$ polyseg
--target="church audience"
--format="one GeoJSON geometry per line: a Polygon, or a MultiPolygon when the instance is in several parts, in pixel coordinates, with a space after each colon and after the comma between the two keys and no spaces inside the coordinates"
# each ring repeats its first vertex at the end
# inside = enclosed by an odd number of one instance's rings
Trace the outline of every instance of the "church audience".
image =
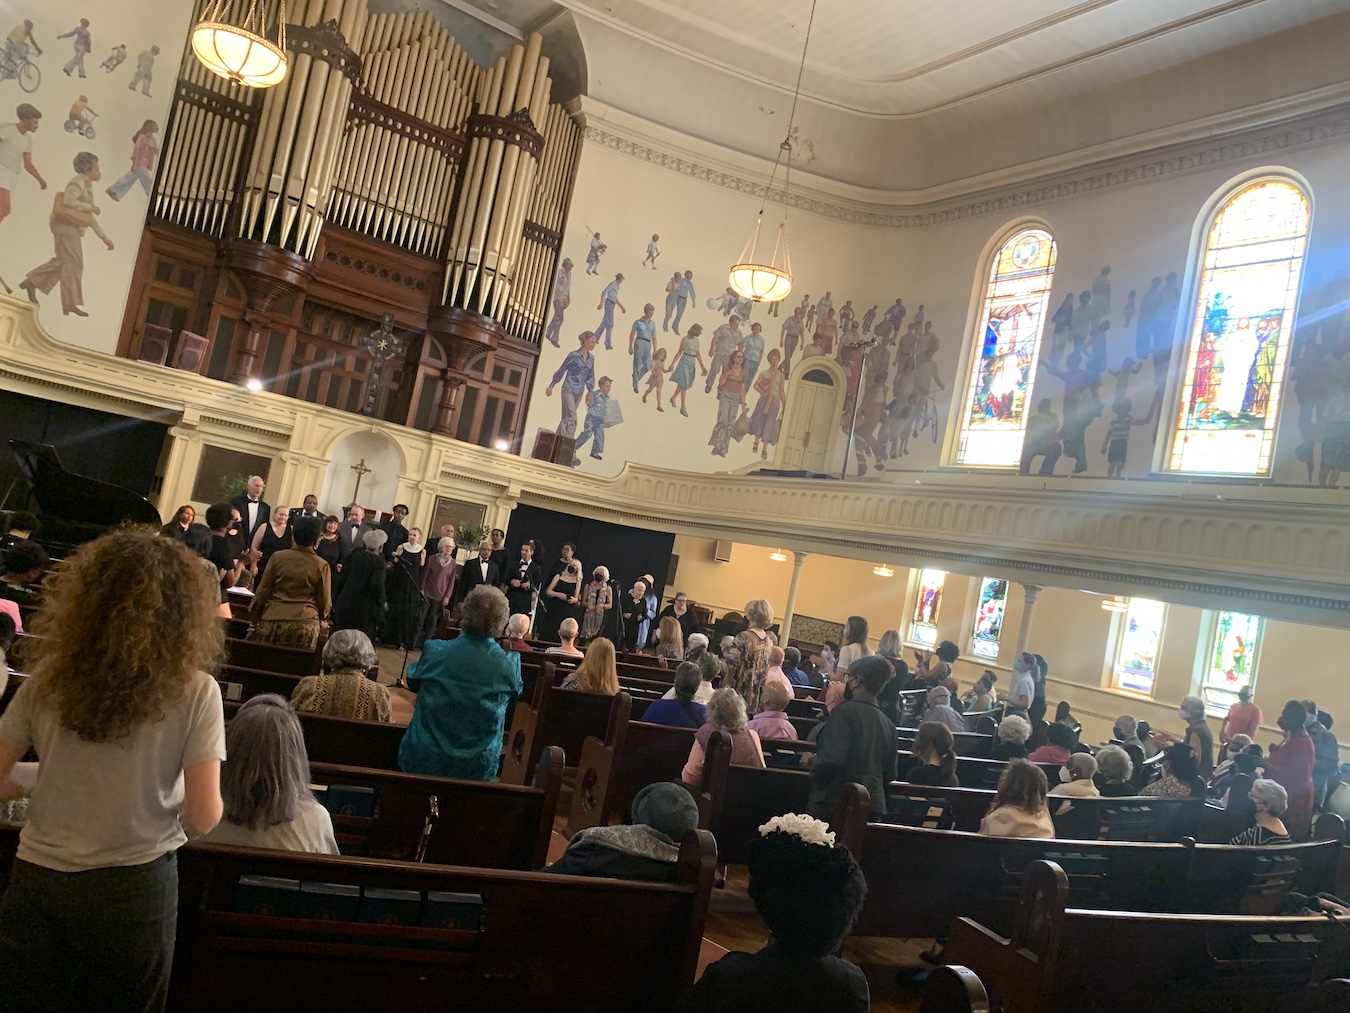
{"type": "Polygon", "coordinates": [[[29,512],[20,510],[11,513],[5,526],[5,534],[0,537],[0,557],[12,547],[17,542],[31,539],[38,525],[38,519],[29,512]]]}
{"type": "Polygon", "coordinates": [[[1018,714],[1009,714],[1002,719],[997,726],[996,741],[991,752],[991,758],[998,760],[1007,760],[1017,758],[1026,758],[1027,754],[1026,743],[1031,734],[1031,726],[1026,717],[1018,714]]]}
{"type": "Polygon", "coordinates": [[[291,702],[296,711],[359,720],[388,722],[393,720],[388,689],[366,675],[378,662],[376,650],[367,636],[359,630],[347,629],[333,632],[325,642],[322,657],[323,674],[302,678],[292,693],[291,702]]]}
{"type": "Polygon", "coordinates": [[[843,635],[843,645],[839,652],[831,674],[832,680],[842,686],[844,677],[853,663],[863,657],[870,656],[874,653],[868,641],[869,635],[869,622],[864,616],[848,616],[843,635]]]}
{"type": "Polygon", "coordinates": [[[179,507],[172,520],[160,528],[159,535],[182,540],[186,532],[195,521],[195,508],[188,503],[179,507]]]}
{"type": "Polygon", "coordinates": [[[273,509],[269,520],[257,527],[250,545],[252,562],[250,568],[255,587],[265,572],[268,563],[276,552],[290,548],[292,543],[290,535],[290,510],[287,506],[279,505],[273,509]]]}
{"type": "Polygon", "coordinates": [[[580,628],[576,619],[569,617],[563,620],[557,629],[560,645],[547,648],[544,653],[580,657],[584,657],[583,653],[576,644],[580,628]]]}
{"type": "Polygon", "coordinates": [[[1027,759],[1033,763],[1065,763],[1078,742],[1071,728],[1056,722],[1049,725],[1046,734],[1048,742],[1032,751],[1027,759]]]}
{"type": "Polygon", "coordinates": [[[1101,793],[1094,780],[1098,770],[1097,760],[1089,753],[1074,753],[1066,761],[1059,771],[1060,782],[1049,794],[1056,796],[1079,797],[1098,797],[1101,793]]]}
{"type": "Polygon", "coordinates": [[[1254,825],[1232,838],[1229,843],[1235,845],[1261,846],[1291,843],[1291,835],[1281,818],[1288,809],[1289,801],[1285,788],[1275,780],[1259,778],[1253,782],[1249,796],[1255,807],[1254,825]]]}
{"type": "Polygon", "coordinates": [[[793,686],[810,687],[810,680],[806,673],[801,670],[801,653],[799,649],[790,645],[784,649],[783,672],[793,686]]]}
{"type": "MultiPolygon", "coordinates": [[[[715,689],[713,683],[723,675],[724,667],[720,659],[706,650],[706,644],[700,646],[696,644],[693,649],[694,655],[692,662],[698,667],[701,681],[693,697],[693,702],[705,705],[709,702],[715,689]]],[[[676,699],[676,692],[673,687],[662,696],[663,701],[676,699]]],[[[695,633],[695,638],[703,635],[695,633]]]]}
{"type": "Polygon", "coordinates": [[[658,622],[668,617],[675,619],[680,625],[684,642],[687,646],[690,636],[701,633],[700,622],[685,592],[677,592],[671,603],[661,610],[657,617],[658,622]]]}
{"type": "Polygon", "coordinates": [[[920,760],[919,764],[911,768],[903,779],[908,783],[940,787],[960,787],[956,774],[957,759],[953,734],[946,724],[933,720],[926,720],[918,729],[912,751],[920,760]]]}
{"type": "Polygon", "coordinates": [[[748,726],[761,739],[788,740],[798,740],[797,730],[786,714],[786,708],[793,695],[783,684],[776,682],[766,683],[762,699],[764,709],[752,718],[748,726]]]}
{"type": "Polygon", "coordinates": [[[1140,749],[1145,759],[1150,758],[1158,753],[1158,748],[1153,742],[1151,736],[1140,736],[1139,722],[1131,715],[1121,715],[1116,719],[1113,730],[1113,735],[1123,748],[1133,745],[1140,749]]]}
{"type": "Polygon", "coordinates": [[[312,651],[317,647],[321,624],[326,621],[331,608],[330,569],[314,550],[319,536],[319,525],[314,519],[301,517],[293,525],[293,548],[279,550],[273,556],[256,588],[250,609],[253,625],[248,633],[248,639],[312,651]]]}
{"type": "Polygon", "coordinates": [[[876,653],[885,658],[890,662],[897,678],[901,677],[900,666],[904,666],[907,675],[908,667],[902,660],[902,640],[897,630],[891,629],[884,632],[879,640],[876,653]]]}
{"type": "Polygon", "coordinates": [[[523,693],[519,654],[505,651],[494,641],[506,624],[509,608],[504,594],[496,587],[478,586],[467,594],[460,611],[460,635],[452,640],[428,640],[421,657],[408,671],[408,685],[417,694],[412,719],[399,747],[399,766],[405,772],[492,782],[497,777],[506,710],[523,693]]]}
{"type": "MultiPolygon", "coordinates": [[[[11,651],[17,630],[17,620],[0,606],[0,696],[2,699],[8,684],[10,672],[6,658],[7,653],[11,651]]],[[[12,606],[12,602],[0,601],[1,606],[7,605],[12,606]]]]}
{"type": "Polygon", "coordinates": [[[1133,761],[1123,748],[1117,745],[1108,745],[1103,747],[1096,753],[1095,757],[1101,782],[1100,795],[1107,797],[1128,797],[1136,794],[1135,786],[1130,780],[1133,774],[1133,761]]]}
{"type": "Polygon", "coordinates": [[[1140,794],[1146,796],[1180,798],[1193,797],[1204,793],[1203,782],[1198,775],[1198,768],[1190,746],[1184,742],[1178,742],[1166,748],[1162,762],[1163,776],[1142,788],[1140,794]],[[1197,783],[1201,786],[1196,790],[1197,783]]]}
{"type": "Polygon", "coordinates": [[[41,603],[41,593],[33,586],[42,576],[49,564],[49,558],[45,550],[38,543],[28,540],[21,540],[11,545],[4,557],[3,571],[0,575],[0,598],[6,598],[21,606],[35,606],[41,603]]]}
{"type": "Polygon", "coordinates": [[[685,641],[685,660],[696,661],[701,654],[708,651],[709,643],[707,635],[701,632],[696,632],[688,635],[685,641]]]}
{"type": "Polygon", "coordinates": [[[867,886],[859,866],[821,822],[790,813],[762,826],[749,860],[749,895],[772,937],[768,945],[754,954],[733,952],[707,967],[701,978],[677,1003],[677,1013],[710,1013],[714,1011],[867,1013],[870,1000],[867,979],[858,967],[832,955],[847,937],[862,908],[867,886]]]}
{"type": "Polygon", "coordinates": [[[216,567],[220,589],[220,601],[225,602],[225,592],[237,582],[245,564],[237,538],[237,510],[228,503],[218,503],[208,507],[205,513],[206,525],[212,533],[211,547],[207,557],[216,567]]]}
{"type": "Polygon", "coordinates": [[[315,800],[309,788],[310,779],[309,762],[300,724],[288,701],[276,694],[262,694],[247,699],[226,729],[226,758],[221,771],[221,793],[224,803],[223,819],[203,838],[204,842],[281,850],[331,854],[339,853],[329,812],[315,800]]]}
{"type": "Polygon", "coordinates": [[[1277,722],[1286,735],[1284,741],[1272,747],[1265,765],[1266,777],[1279,783],[1287,793],[1288,804],[1283,821],[1294,840],[1303,840],[1309,836],[1314,800],[1313,772],[1315,765],[1315,747],[1306,729],[1307,711],[1299,701],[1290,700],[1286,704],[1277,722]]]}
{"type": "Polygon", "coordinates": [[[1244,735],[1250,738],[1256,735],[1264,721],[1264,716],[1260,708],[1251,701],[1251,686],[1247,685],[1238,690],[1238,701],[1231,705],[1220,726],[1219,741],[1224,744],[1237,735],[1244,735]]]}
{"type": "Polygon", "coordinates": [[[680,662],[685,659],[684,640],[682,629],[677,619],[673,616],[666,616],[659,621],[657,636],[658,642],[654,652],[655,656],[669,661],[680,662]]]}
{"type": "Polygon", "coordinates": [[[385,560],[383,550],[388,537],[384,530],[372,529],[362,534],[362,549],[350,555],[340,575],[333,603],[333,625],[335,629],[358,629],[374,643],[378,640],[379,628],[384,622],[387,609],[385,560]]]}
{"type": "Polygon", "coordinates": [[[769,650],[774,644],[774,639],[767,630],[773,623],[773,609],[765,599],[756,599],[746,603],[744,611],[747,628],[736,636],[731,644],[723,646],[722,657],[726,667],[725,684],[739,694],[748,710],[756,713],[760,709],[764,677],[769,667],[769,650]]]}
{"type": "Polygon", "coordinates": [[[1328,787],[1337,776],[1339,768],[1339,748],[1336,738],[1320,719],[1320,712],[1315,702],[1310,699],[1301,701],[1308,715],[1305,727],[1314,746],[1313,793],[1314,808],[1320,811],[1324,804],[1328,787]]]}
{"type": "Polygon", "coordinates": [[[1047,804],[1047,780],[1043,771],[1032,762],[1014,759],[1009,761],[999,781],[995,797],[990,810],[981,821],[980,833],[993,836],[1039,838],[1054,838],[1054,828],[1047,804]]]}
{"type": "Polygon", "coordinates": [[[1219,750],[1218,757],[1213,774],[1210,780],[1211,785],[1232,770],[1235,758],[1251,745],[1251,740],[1248,735],[1240,733],[1229,738],[1219,750]]]}
{"type": "Polygon", "coordinates": [[[1207,797],[1218,802],[1226,809],[1229,803],[1231,791],[1238,783],[1238,778],[1245,776],[1253,779],[1258,776],[1257,757],[1250,752],[1239,752],[1221,774],[1217,774],[1210,784],[1207,793],[1207,797]]]}
{"type": "Polygon", "coordinates": [[[896,764],[896,725],[878,706],[877,695],[892,677],[892,668],[885,659],[873,656],[861,658],[851,664],[846,678],[851,691],[851,698],[844,700],[832,712],[817,736],[817,752],[810,768],[809,811],[818,819],[832,819],[839,792],[844,784],[857,782],[870,793],[872,815],[881,816],[886,813],[885,784],[894,779],[896,764]]]}
{"type": "Polygon", "coordinates": [[[565,678],[559,688],[586,693],[616,696],[620,690],[616,665],[616,652],[613,642],[605,637],[596,637],[588,645],[582,662],[577,669],[565,678]]]}
{"type": "Polygon", "coordinates": [[[954,733],[965,731],[964,718],[951,705],[952,696],[950,690],[944,685],[940,685],[929,691],[927,698],[927,705],[924,711],[924,721],[941,723],[954,733]]]}
{"type": "Polygon", "coordinates": [[[6,598],[0,598],[0,615],[7,619],[13,628],[13,633],[24,633],[21,612],[16,602],[6,598]]]}
{"type": "Polygon", "coordinates": [[[573,836],[561,858],[545,870],[561,874],[671,883],[677,877],[680,845],[685,833],[698,827],[699,809],[689,791],[682,785],[669,782],[657,782],[641,789],[632,802],[632,825],[602,826],[583,829],[573,836]]]}
{"type": "Polygon", "coordinates": [[[506,649],[520,653],[533,653],[534,649],[526,642],[525,638],[529,632],[530,620],[528,615],[516,613],[509,617],[504,636],[506,649]]]}
{"type": "Polygon", "coordinates": [[[915,652],[917,666],[908,689],[931,689],[942,683],[952,675],[952,665],[959,659],[959,648],[950,641],[944,640],[931,652],[925,653],[915,652]]]}
{"type": "Polygon", "coordinates": [[[1035,656],[1027,652],[1023,652],[1016,657],[1013,663],[1013,676],[1011,686],[1006,694],[999,693],[999,698],[1005,705],[1005,714],[1016,714],[1026,718],[1035,699],[1036,693],[1035,677],[1033,673],[1036,668],[1035,656]]]}
{"type": "Polygon", "coordinates": [[[643,722],[679,727],[699,728],[708,721],[706,705],[695,700],[702,678],[699,666],[692,662],[681,662],[676,669],[673,678],[673,698],[661,698],[650,703],[641,718],[643,722]]]}
{"type": "Polygon", "coordinates": [[[1202,778],[1207,779],[1212,775],[1214,765],[1213,734],[1207,723],[1205,716],[1205,706],[1203,700],[1196,696],[1188,696],[1182,699],[1179,709],[1179,716],[1187,722],[1186,732],[1181,740],[1169,733],[1160,731],[1153,736],[1160,746],[1165,746],[1178,741],[1184,741],[1189,745],[1196,760],[1197,771],[1202,778]]]}
{"type": "Polygon", "coordinates": [[[795,696],[792,686],[783,669],[785,658],[785,650],[775,644],[768,649],[768,666],[765,671],[764,680],[764,687],[776,683],[787,691],[790,697],[795,696]]]}
{"type": "Polygon", "coordinates": [[[32,799],[0,910],[0,1009],[162,1010],[172,958],[177,910],[176,850],[186,841],[185,826],[197,835],[209,832],[221,818],[220,768],[226,752],[221,693],[211,675],[223,658],[224,632],[216,613],[217,591],[192,552],[148,528],[119,528],[80,548],[67,562],[32,630],[41,638],[32,648],[30,676],[0,718],[0,799],[18,792],[16,762],[32,748],[40,757],[32,799]],[[99,616],[117,616],[116,626],[93,622],[99,616]]]}
{"type": "Polygon", "coordinates": [[[963,695],[961,699],[966,712],[982,712],[992,709],[995,703],[992,688],[997,679],[996,673],[986,670],[982,675],[973,688],[963,695]]]}
{"type": "Polygon", "coordinates": [[[730,763],[744,766],[765,767],[760,741],[755,732],[749,729],[745,703],[735,690],[724,686],[714,692],[707,706],[707,722],[698,729],[690,754],[681,776],[684,783],[696,789],[701,784],[708,742],[715,731],[726,731],[731,738],[732,745],[730,763]]]}

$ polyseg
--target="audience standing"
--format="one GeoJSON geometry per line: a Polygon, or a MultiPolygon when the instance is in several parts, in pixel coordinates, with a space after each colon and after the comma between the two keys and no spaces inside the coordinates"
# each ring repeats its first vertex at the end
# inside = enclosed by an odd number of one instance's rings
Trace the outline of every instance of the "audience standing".
{"type": "Polygon", "coordinates": [[[330,570],[327,563],[316,554],[315,547],[319,536],[318,525],[313,519],[301,518],[293,527],[294,547],[276,552],[257,587],[251,605],[250,614],[254,624],[247,635],[249,639],[312,651],[317,647],[321,625],[326,621],[331,608],[330,570]]]}
{"type": "Polygon", "coordinates": [[[1251,701],[1252,689],[1250,685],[1241,687],[1238,691],[1238,702],[1231,705],[1220,726],[1219,739],[1221,743],[1226,743],[1231,738],[1237,735],[1255,736],[1264,720],[1264,716],[1260,708],[1251,701]]]}
{"type": "Polygon", "coordinates": [[[757,712],[761,707],[761,697],[764,677],[769,665],[769,648],[774,646],[774,637],[766,631],[773,623],[773,609],[766,600],[757,599],[747,602],[744,612],[747,628],[736,636],[733,641],[722,653],[726,668],[725,685],[736,691],[750,711],[757,712]]]}
{"type": "Polygon", "coordinates": [[[302,678],[292,693],[291,702],[297,712],[321,714],[349,719],[387,722],[392,720],[391,702],[388,689],[367,675],[378,661],[375,648],[369,638],[360,630],[344,629],[332,633],[325,643],[322,656],[323,674],[302,678]]]}
{"type": "Polygon", "coordinates": [[[844,700],[832,712],[817,736],[817,752],[810,768],[809,811],[820,820],[832,818],[840,789],[847,783],[858,782],[870,793],[872,815],[880,816],[886,813],[885,784],[894,779],[896,766],[896,725],[878,706],[877,695],[892,677],[892,668],[884,658],[861,658],[851,665],[847,677],[852,697],[844,700]]]}
{"type": "Polygon", "coordinates": [[[1301,701],[1308,715],[1305,727],[1313,743],[1315,756],[1313,774],[1314,798],[1314,808],[1320,811],[1324,804],[1327,793],[1328,786],[1337,776],[1339,768],[1339,747],[1336,739],[1329,729],[1320,719],[1321,715],[1316,703],[1312,699],[1301,701]]]}
{"type": "Polygon", "coordinates": [[[1213,734],[1205,718],[1205,704],[1199,696],[1186,696],[1181,702],[1178,714],[1188,724],[1182,740],[1166,732],[1157,732],[1155,737],[1161,745],[1165,745],[1180,741],[1184,741],[1189,745],[1195,758],[1199,775],[1206,780],[1212,775],[1214,763],[1213,734]]]}
{"type": "Polygon", "coordinates": [[[1307,711],[1299,701],[1290,700],[1286,704],[1277,723],[1285,733],[1285,740],[1271,748],[1265,767],[1266,776],[1280,784],[1286,790],[1288,803],[1284,821],[1294,839],[1303,840],[1309,836],[1314,802],[1313,772],[1315,765],[1315,746],[1307,731],[1307,711]]]}
{"type": "Polygon", "coordinates": [[[1026,718],[1036,697],[1036,688],[1033,670],[1036,666],[1035,656],[1027,652],[1023,652],[1014,660],[1013,667],[1014,674],[1008,693],[1003,698],[1005,705],[1005,714],[1015,714],[1026,718]]]}
{"type": "Polygon", "coordinates": [[[362,537],[362,550],[350,555],[340,575],[333,605],[333,624],[336,629],[358,629],[374,643],[378,641],[380,627],[384,621],[387,608],[386,574],[383,549],[388,536],[383,530],[370,529],[362,537]]]}
{"type": "Polygon", "coordinates": [[[223,658],[224,631],[216,612],[218,592],[193,552],[149,529],[122,528],[87,544],[68,560],[36,620],[31,675],[0,718],[0,797],[14,797],[17,761],[31,748],[42,758],[0,914],[0,1009],[163,1009],[173,955],[178,893],[175,851],[187,840],[183,828],[205,835],[221,818],[220,769],[226,750],[219,684],[208,675],[223,658]],[[91,617],[116,615],[118,622],[91,625],[91,617]]]}

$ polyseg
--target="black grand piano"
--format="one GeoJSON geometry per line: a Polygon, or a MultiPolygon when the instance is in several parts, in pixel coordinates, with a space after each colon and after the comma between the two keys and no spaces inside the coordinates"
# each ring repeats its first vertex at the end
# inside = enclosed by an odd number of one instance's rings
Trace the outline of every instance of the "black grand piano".
{"type": "Polygon", "coordinates": [[[123,523],[161,525],[160,513],[147,499],[122,487],[76,474],[63,467],[54,448],[49,445],[17,440],[9,440],[14,462],[4,478],[6,493],[0,502],[6,510],[27,509],[41,518],[41,541],[52,551],[53,546],[74,546],[97,537],[109,528],[123,523]]]}

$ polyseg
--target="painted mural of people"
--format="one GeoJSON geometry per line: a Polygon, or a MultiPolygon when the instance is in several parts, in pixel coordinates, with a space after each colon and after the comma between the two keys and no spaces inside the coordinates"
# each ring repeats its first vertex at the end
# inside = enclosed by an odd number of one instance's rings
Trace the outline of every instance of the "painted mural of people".
{"type": "Polygon", "coordinates": [[[834,311],[834,304],[832,300],[832,292],[827,290],[825,294],[816,304],[817,322],[834,311]]]}
{"type": "Polygon", "coordinates": [[[914,391],[918,398],[917,405],[922,408],[924,401],[932,394],[934,385],[940,390],[946,390],[945,385],[938,374],[938,367],[934,357],[938,348],[931,345],[924,350],[915,366],[912,374],[914,387],[914,391]]]}
{"type": "Polygon", "coordinates": [[[809,294],[805,294],[800,305],[806,334],[814,334],[814,325],[816,317],[816,309],[809,294]]]}
{"type": "Polygon", "coordinates": [[[1075,459],[1074,474],[1080,474],[1087,470],[1086,439],[1086,430],[1093,420],[1101,415],[1102,406],[1088,388],[1089,377],[1083,366],[1083,355],[1076,351],[1068,356],[1064,370],[1059,370],[1043,362],[1041,366],[1064,384],[1062,438],[1063,452],[1075,459]]]}
{"type": "Polygon", "coordinates": [[[676,307],[671,329],[678,334],[680,330],[682,317],[688,305],[695,303],[697,297],[692,280],[693,276],[693,270],[686,270],[676,289],[676,307]]]}
{"type": "Polygon", "coordinates": [[[148,197],[152,192],[155,170],[160,152],[156,139],[158,125],[155,121],[147,119],[139,130],[132,136],[133,148],[130,170],[108,187],[106,191],[109,197],[115,201],[120,201],[138,181],[148,197]]]}
{"type": "Polygon", "coordinates": [[[108,58],[103,61],[100,66],[104,69],[106,73],[111,73],[117,69],[127,58],[127,48],[125,44],[120,44],[113,48],[108,58]]]}
{"type": "Polygon", "coordinates": [[[820,354],[829,355],[833,353],[835,342],[838,337],[838,324],[833,307],[829,308],[818,317],[815,331],[812,342],[817,352],[812,354],[820,354]]]}
{"type": "Polygon", "coordinates": [[[781,367],[781,354],[778,349],[771,349],[768,354],[768,369],[753,382],[753,389],[759,396],[749,421],[749,433],[753,437],[752,452],[759,452],[762,460],[767,460],[769,447],[776,444],[780,435],[783,406],[786,398],[786,375],[781,367]]]}
{"type": "Polygon", "coordinates": [[[656,407],[658,412],[665,413],[662,398],[664,375],[673,368],[666,365],[667,351],[663,348],[658,348],[653,353],[651,368],[649,372],[647,385],[642,397],[642,402],[646,404],[650,395],[654,393],[656,397],[656,407]]]}
{"type": "Polygon", "coordinates": [[[862,320],[862,333],[866,335],[870,334],[878,313],[879,304],[873,304],[864,314],[862,320]]]}
{"type": "Polygon", "coordinates": [[[762,327],[759,322],[751,324],[749,333],[745,337],[741,346],[745,356],[745,362],[746,386],[752,386],[764,355],[765,341],[762,335],[762,327]]]}
{"type": "Polygon", "coordinates": [[[1155,275],[1140,301],[1136,329],[1136,356],[1142,360],[1147,358],[1152,354],[1154,333],[1162,303],[1162,278],[1155,275]]]}
{"type": "Polygon", "coordinates": [[[800,342],[804,331],[803,308],[796,305],[791,316],[784,321],[781,328],[779,344],[783,351],[782,355],[785,370],[790,371],[792,357],[800,342]]]}
{"type": "Polygon", "coordinates": [[[74,175],[54,203],[49,223],[54,243],[54,255],[52,259],[31,271],[19,284],[31,302],[38,303],[37,292],[48,293],[59,284],[60,288],[63,314],[87,317],[88,313],[82,309],[83,246],[82,239],[86,228],[91,229],[109,251],[114,250],[114,244],[96,220],[100,210],[94,202],[93,184],[102,179],[98,157],[90,152],[78,152],[73,161],[74,175]]]}
{"type": "Polygon", "coordinates": [[[679,285],[683,277],[677,269],[665,287],[666,297],[662,329],[667,333],[670,329],[670,323],[677,304],[679,285]]]}
{"type": "Polygon", "coordinates": [[[886,442],[882,436],[886,404],[886,375],[884,371],[874,371],[869,368],[860,403],[855,428],[854,448],[859,477],[867,473],[867,455],[871,455],[878,470],[884,470],[887,457],[886,442]]]}
{"type": "Polygon", "coordinates": [[[1064,301],[1051,317],[1052,332],[1049,358],[1052,363],[1059,365],[1071,336],[1074,314],[1074,296],[1071,292],[1065,297],[1064,301]]]}
{"type": "Polygon", "coordinates": [[[1111,284],[1109,278],[1111,271],[1110,266],[1104,266],[1092,283],[1091,288],[1092,297],[1090,307],[1090,317],[1093,325],[1109,315],[1111,306],[1111,284]]]}
{"type": "Polygon", "coordinates": [[[1121,478],[1127,457],[1129,432],[1132,427],[1146,425],[1151,421],[1147,418],[1138,419],[1131,417],[1131,401],[1127,398],[1120,398],[1113,405],[1114,418],[1110,420],[1103,441],[1101,453],[1105,455],[1108,463],[1106,478],[1121,478]]]}
{"type": "Polygon", "coordinates": [[[1176,339],[1177,320],[1180,308],[1181,292],[1177,273],[1171,272],[1166,275],[1154,331],[1153,350],[1155,369],[1155,380],[1160,372],[1163,379],[1156,381],[1164,384],[1173,344],[1176,339]]]}
{"type": "Polygon", "coordinates": [[[1092,324],[1091,315],[1091,304],[1092,296],[1090,291],[1084,290],[1079,295],[1079,300],[1073,316],[1070,334],[1073,347],[1073,351],[1081,354],[1091,331],[1092,324]]]}
{"type": "Polygon", "coordinates": [[[646,303],[641,318],[633,322],[628,339],[628,354],[632,356],[632,389],[635,394],[639,392],[638,385],[640,381],[651,369],[653,348],[656,326],[653,318],[655,309],[654,304],[646,303]]]}
{"type": "Polygon", "coordinates": [[[1136,299],[1137,295],[1136,290],[1131,289],[1128,293],[1126,302],[1122,308],[1123,324],[1125,328],[1129,327],[1136,313],[1136,299]]]}
{"type": "Polygon", "coordinates": [[[20,172],[26,173],[36,180],[41,190],[47,189],[47,183],[35,166],[32,160],[32,135],[37,131],[42,113],[34,106],[28,103],[21,103],[16,110],[16,122],[0,124],[0,223],[8,216],[12,209],[11,193],[18,180],[20,172]]]}
{"type": "Polygon", "coordinates": [[[92,49],[91,34],[89,30],[89,20],[82,18],[76,26],[69,31],[57,36],[58,39],[73,38],[73,57],[63,66],[63,71],[68,77],[77,70],[79,78],[85,78],[84,58],[92,49]]]}
{"type": "MultiPolygon", "coordinates": [[[[596,389],[587,393],[586,398],[587,409],[582,432],[574,445],[578,454],[585,444],[593,440],[589,457],[595,460],[602,460],[605,444],[606,430],[623,421],[617,402],[611,397],[612,379],[606,375],[597,381],[596,389]]],[[[574,458],[573,466],[579,466],[580,458],[574,458]]]]}
{"type": "Polygon", "coordinates": [[[1025,432],[1019,474],[1029,476],[1035,457],[1042,457],[1042,463],[1037,475],[1044,477],[1053,475],[1055,466],[1063,452],[1060,419],[1052,412],[1052,399],[1042,398],[1038,403],[1037,412],[1029,418],[1025,432]]]}
{"type": "Polygon", "coordinates": [[[680,341],[676,357],[671,370],[671,382],[675,389],[670,400],[671,407],[675,407],[676,397],[680,402],[680,415],[688,417],[686,398],[688,390],[693,387],[696,378],[695,363],[704,377],[708,376],[708,370],[701,357],[699,339],[703,330],[701,325],[696,323],[692,325],[680,341]]]}
{"type": "Polygon", "coordinates": [[[590,241],[586,262],[586,273],[592,275],[598,275],[598,266],[601,256],[607,251],[607,245],[603,243],[599,232],[594,232],[590,241]]]}
{"type": "Polygon", "coordinates": [[[849,332],[854,320],[855,312],[851,300],[846,300],[844,304],[839,310],[839,317],[841,333],[845,334],[849,332]]]}
{"type": "Polygon", "coordinates": [[[726,457],[736,422],[746,403],[746,390],[743,352],[738,347],[730,354],[718,386],[718,414],[709,442],[713,456],[726,457]]]}
{"type": "Polygon", "coordinates": [[[27,55],[27,50],[30,46],[37,55],[41,56],[43,51],[33,36],[33,21],[25,19],[9,32],[6,38],[4,53],[4,62],[16,68],[27,55]]]}
{"type": "Polygon", "coordinates": [[[647,246],[646,254],[640,266],[645,267],[649,265],[652,270],[656,270],[656,260],[660,254],[660,250],[658,244],[660,238],[658,234],[653,234],[650,241],[647,246]]]}
{"type": "Polygon", "coordinates": [[[587,394],[595,389],[595,364],[594,351],[598,342],[593,332],[585,331],[578,336],[579,348],[566,356],[545,391],[545,396],[552,396],[555,386],[562,381],[560,422],[556,431],[559,435],[571,438],[576,436],[577,409],[587,394]]]}
{"type": "Polygon", "coordinates": [[[619,289],[624,280],[624,275],[618,272],[613,279],[603,290],[596,308],[602,311],[602,320],[594,332],[598,342],[603,332],[606,349],[612,349],[611,341],[614,327],[614,310],[616,306],[622,312],[626,313],[626,309],[619,300],[619,289]]]}
{"type": "Polygon", "coordinates": [[[573,263],[569,258],[564,258],[556,275],[552,299],[553,315],[543,335],[555,347],[560,347],[559,342],[565,311],[570,305],[570,292],[573,263]]]}
{"type": "Polygon", "coordinates": [[[714,384],[717,380],[719,373],[726,367],[732,353],[742,346],[745,336],[739,329],[740,317],[733,314],[726,323],[718,327],[714,332],[710,349],[710,361],[708,371],[704,374],[707,378],[705,384],[705,393],[711,393],[714,384]]]}
{"type": "Polygon", "coordinates": [[[150,97],[150,88],[152,84],[155,59],[161,51],[158,46],[152,46],[147,50],[142,51],[137,58],[137,69],[127,89],[136,91],[136,85],[140,85],[141,92],[145,97],[150,97]]]}
{"type": "Polygon", "coordinates": [[[885,318],[893,334],[900,335],[903,324],[908,311],[904,305],[901,297],[897,297],[894,303],[886,311],[885,318]]]}

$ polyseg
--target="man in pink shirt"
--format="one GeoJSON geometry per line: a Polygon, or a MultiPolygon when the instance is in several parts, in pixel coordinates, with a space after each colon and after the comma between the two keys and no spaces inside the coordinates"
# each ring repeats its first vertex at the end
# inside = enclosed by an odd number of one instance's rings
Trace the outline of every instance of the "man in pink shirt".
{"type": "Polygon", "coordinates": [[[762,702],[764,709],[750,720],[748,727],[762,739],[793,740],[799,739],[795,727],[785,713],[786,707],[792,698],[792,692],[776,681],[766,681],[762,696],[762,702]]]}
{"type": "Polygon", "coordinates": [[[1221,743],[1226,743],[1234,736],[1240,734],[1248,735],[1254,740],[1258,730],[1264,719],[1261,709],[1251,701],[1251,686],[1244,686],[1238,692],[1239,703],[1232,704],[1221,725],[1219,736],[1221,743]]]}

